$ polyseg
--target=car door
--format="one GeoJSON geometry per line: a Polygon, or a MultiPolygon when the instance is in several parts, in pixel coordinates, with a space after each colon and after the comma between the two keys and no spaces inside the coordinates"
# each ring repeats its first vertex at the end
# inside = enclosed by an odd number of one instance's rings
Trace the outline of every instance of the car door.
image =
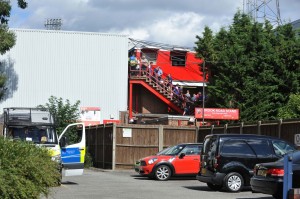
{"type": "Polygon", "coordinates": [[[174,164],[176,174],[197,174],[200,168],[200,152],[202,147],[199,145],[187,145],[180,153],[180,154],[176,156],[174,161],[173,162],[173,166],[174,164]]]}
{"type": "Polygon", "coordinates": [[[59,141],[61,146],[61,153],[63,169],[63,176],[69,176],[82,175],[83,173],[84,165],[84,161],[86,146],[86,141],[85,128],[84,123],[75,123],[67,126],[64,130],[59,137],[59,141]],[[78,127],[81,127],[81,131],[78,131],[78,127]],[[62,144],[63,141],[66,144],[62,144]]]}

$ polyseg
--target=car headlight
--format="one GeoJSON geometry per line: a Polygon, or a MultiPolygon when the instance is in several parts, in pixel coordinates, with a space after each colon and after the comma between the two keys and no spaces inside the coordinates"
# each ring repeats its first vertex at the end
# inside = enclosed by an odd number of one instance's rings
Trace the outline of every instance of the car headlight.
{"type": "Polygon", "coordinates": [[[61,163],[61,155],[59,154],[60,155],[53,156],[51,157],[52,161],[57,161],[55,162],[61,163]]]}
{"type": "Polygon", "coordinates": [[[157,158],[153,158],[149,160],[148,161],[149,166],[150,165],[154,163],[156,160],[157,162],[157,158]]]}

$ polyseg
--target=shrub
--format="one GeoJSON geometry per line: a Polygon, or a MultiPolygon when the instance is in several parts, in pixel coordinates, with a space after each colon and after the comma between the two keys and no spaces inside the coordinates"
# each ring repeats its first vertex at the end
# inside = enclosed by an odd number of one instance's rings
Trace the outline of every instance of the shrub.
{"type": "Polygon", "coordinates": [[[0,136],[0,198],[5,199],[21,199],[25,198],[30,199],[34,199],[38,198],[42,195],[48,196],[50,190],[49,188],[56,185],[59,181],[60,177],[60,173],[57,168],[57,163],[51,160],[51,157],[48,149],[41,147],[37,147],[37,146],[27,142],[18,141],[14,141],[6,139],[0,136]]]}
{"type": "Polygon", "coordinates": [[[88,147],[86,148],[85,159],[84,166],[85,168],[89,168],[93,166],[93,160],[91,155],[88,151],[88,147]]]}

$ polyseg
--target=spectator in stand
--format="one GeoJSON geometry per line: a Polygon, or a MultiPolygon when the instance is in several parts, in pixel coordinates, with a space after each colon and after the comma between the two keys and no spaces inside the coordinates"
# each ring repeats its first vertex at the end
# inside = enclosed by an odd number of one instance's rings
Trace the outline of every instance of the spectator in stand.
{"type": "Polygon", "coordinates": [[[148,67],[148,69],[150,77],[153,75],[153,62],[151,61],[148,67]]]}
{"type": "Polygon", "coordinates": [[[185,95],[188,100],[189,100],[191,96],[189,91],[188,89],[185,95]]]}
{"type": "Polygon", "coordinates": [[[196,98],[195,102],[197,105],[201,105],[202,103],[202,99],[203,101],[202,97],[202,93],[200,92],[198,92],[196,96],[196,98]]]}
{"type": "Polygon", "coordinates": [[[158,81],[160,81],[162,79],[163,71],[162,70],[158,65],[157,69],[158,67],[157,76],[158,81]]]}
{"type": "Polygon", "coordinates": [[[145,75],[146,73],[147,68],[149,67],[149,63],[146,57],[145,56],[144,54],[141,59],[141,65],[142,75],[145,75]]]}
{"type": "Polygon", "coordinates": [[[179,87],[177,83],[173,90],[174,96],[175,94],[175,98],[176,100],[179,96],[180,92],[179,91],[179,87]]]}
{"type": "Polygon", "coordinates": [[[191,97],[192,102],[196,102],[197,98],[196,94],[194,92],[192,99],[191,97]]]}
{"type": "Polygon", "coordinates": [[[158,73],[159,67],[158,65],[155,69],[154,67],[153,74],[154,79],[153,77],[153,79],[156,83],[158,80],[158,73]]]}
{"type": "Polygon", "coordinates": [[[133,54],[129,57],[129,61],[130,73],[132,75],[136,75],[137,65],[138,67],[138,61],[134,54],[133,54]]]}
{"type": "Polygon", "coordinates": [[[203,97],[201,92],[198,92],[198,97],[197,95],[198,101],[202,102],[203,101],[203,97]]]}
{"type": "Polygon", "coordinates": [[[187,104],[185,104],[184,109],[183,115],[189,115],[190,113],[190,106],[187,104]]]}
{"type": "Polygon", "coordinates": [[[167,86],[168,88],[167,89],[171,91],[172,89],[172,85],[173,87],[172,83],[172,79],[171,74],[168,74],[167,79],[166,77],[167,81],[167,86]]]}

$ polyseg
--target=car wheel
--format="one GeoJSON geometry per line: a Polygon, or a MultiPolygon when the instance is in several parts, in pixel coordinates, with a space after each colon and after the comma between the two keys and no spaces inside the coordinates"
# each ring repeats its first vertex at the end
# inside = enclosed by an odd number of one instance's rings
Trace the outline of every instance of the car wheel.
{"type": "Polygon", "coordinates": [[[223,186],[221,185],[216,185],[211,183],[207,183],[207,186],[211,189],[215,191],[217,191],[221,190],[223,186]]]}
{"type": "Polygon", "coordinates": [[[164,181],[168,180],[171,176],[171,172],[170,168],[166,165],[161,165],[157,167],[155,171],[155,177],[157,180],[164,181]]]}
{"type": "Polygon", "coordinates": [[[224,179],[224,185],[227,191],[234,192],[238,192],[242,190],[244,183],[243,177],[238,173],[234,172],[227,174],[224,179]]]}

